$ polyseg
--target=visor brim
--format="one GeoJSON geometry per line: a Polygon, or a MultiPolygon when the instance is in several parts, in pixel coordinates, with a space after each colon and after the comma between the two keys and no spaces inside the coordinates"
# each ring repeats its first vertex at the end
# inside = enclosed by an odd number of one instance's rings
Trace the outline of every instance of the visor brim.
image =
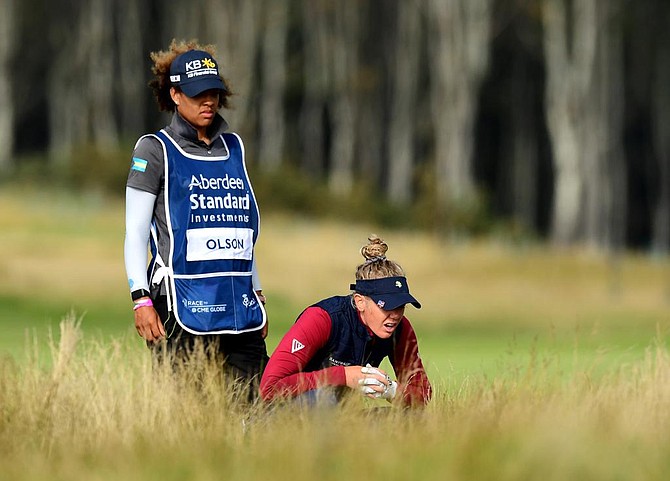
{"type": "Polygon", "coordinates": [[[393,310],[398,308],[407,304],[412,304],[415,308],[420,309],[421,305],[410,293],[396,293],[392,294],[378,294],[369,296],[378,306],[381,300],[384,305],[379,307],[385,310],[393,310]]]}

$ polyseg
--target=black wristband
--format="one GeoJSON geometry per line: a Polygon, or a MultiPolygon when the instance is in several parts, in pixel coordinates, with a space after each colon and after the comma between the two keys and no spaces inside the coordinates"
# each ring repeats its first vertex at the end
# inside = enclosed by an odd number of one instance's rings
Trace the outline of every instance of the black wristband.
{"type": "Polygon", "coordinates": [[[133,301],[135,301],[143,297],[150,297],[150,292],[144,289],[140,289],[131,292],[131,297],[133,301]]]}

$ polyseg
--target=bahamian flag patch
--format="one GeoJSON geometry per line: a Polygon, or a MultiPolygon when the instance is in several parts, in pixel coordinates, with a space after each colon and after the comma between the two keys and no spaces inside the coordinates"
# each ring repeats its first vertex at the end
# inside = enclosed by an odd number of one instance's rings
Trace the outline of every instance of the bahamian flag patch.
{"type": "Polygon", "coordinates": [[[140,158],[134,157],[133,156],[132,162],[133,160],[131,169],[134,170],[141,172],[145,172],[147,167],[148,161],[140,158]]]}

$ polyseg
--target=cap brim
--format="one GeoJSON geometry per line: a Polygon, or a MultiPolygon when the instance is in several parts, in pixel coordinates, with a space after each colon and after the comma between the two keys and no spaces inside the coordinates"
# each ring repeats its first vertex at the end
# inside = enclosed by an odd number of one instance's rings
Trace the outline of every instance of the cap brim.
{"type": "Polygon", "coordinates": [[[387,310],[393,310],[398,308],[407,304],[412,304],[415,308],[420,309],[421,305],[411,294],[407,293],[397,293],[393,294],[385,294],[371,295],[370,297],[377,303],[381,300],[384,304],[382,309],[387,310]]]}
{"type": "Polygon", "coordinates": [[[221,90],[226,90],[222,81],[219,77],[211,77],[207,78],[200,78],[194,81],[186,83],[181,83],[178,88],[189,97],[194,97],[205,91],[214,89],[221,90]]]}

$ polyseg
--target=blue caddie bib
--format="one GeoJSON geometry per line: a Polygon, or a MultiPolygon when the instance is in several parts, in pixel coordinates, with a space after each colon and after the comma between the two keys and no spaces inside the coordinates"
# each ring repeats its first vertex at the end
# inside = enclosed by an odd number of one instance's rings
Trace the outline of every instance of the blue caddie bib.
{"type": "Polygon", "coordinates": [[[168,259],[158,259],[154,248],[152,264],[158,264],[162,279],[167,280],[169,303],[178,323],[187,331],[196,334],[218,334],[248,332],[262,328],[266,321],[265,311],[252,286],[252,263],[254,247],[259,231],[259,212],[244,160],[244,147],[238,135],[227,133],[220,135],[228,151],[228,157],[204,157],[187,153],[162,129],[156,136],[163,144],[165,163],[165,202],[170,244],[168,259]]]}

